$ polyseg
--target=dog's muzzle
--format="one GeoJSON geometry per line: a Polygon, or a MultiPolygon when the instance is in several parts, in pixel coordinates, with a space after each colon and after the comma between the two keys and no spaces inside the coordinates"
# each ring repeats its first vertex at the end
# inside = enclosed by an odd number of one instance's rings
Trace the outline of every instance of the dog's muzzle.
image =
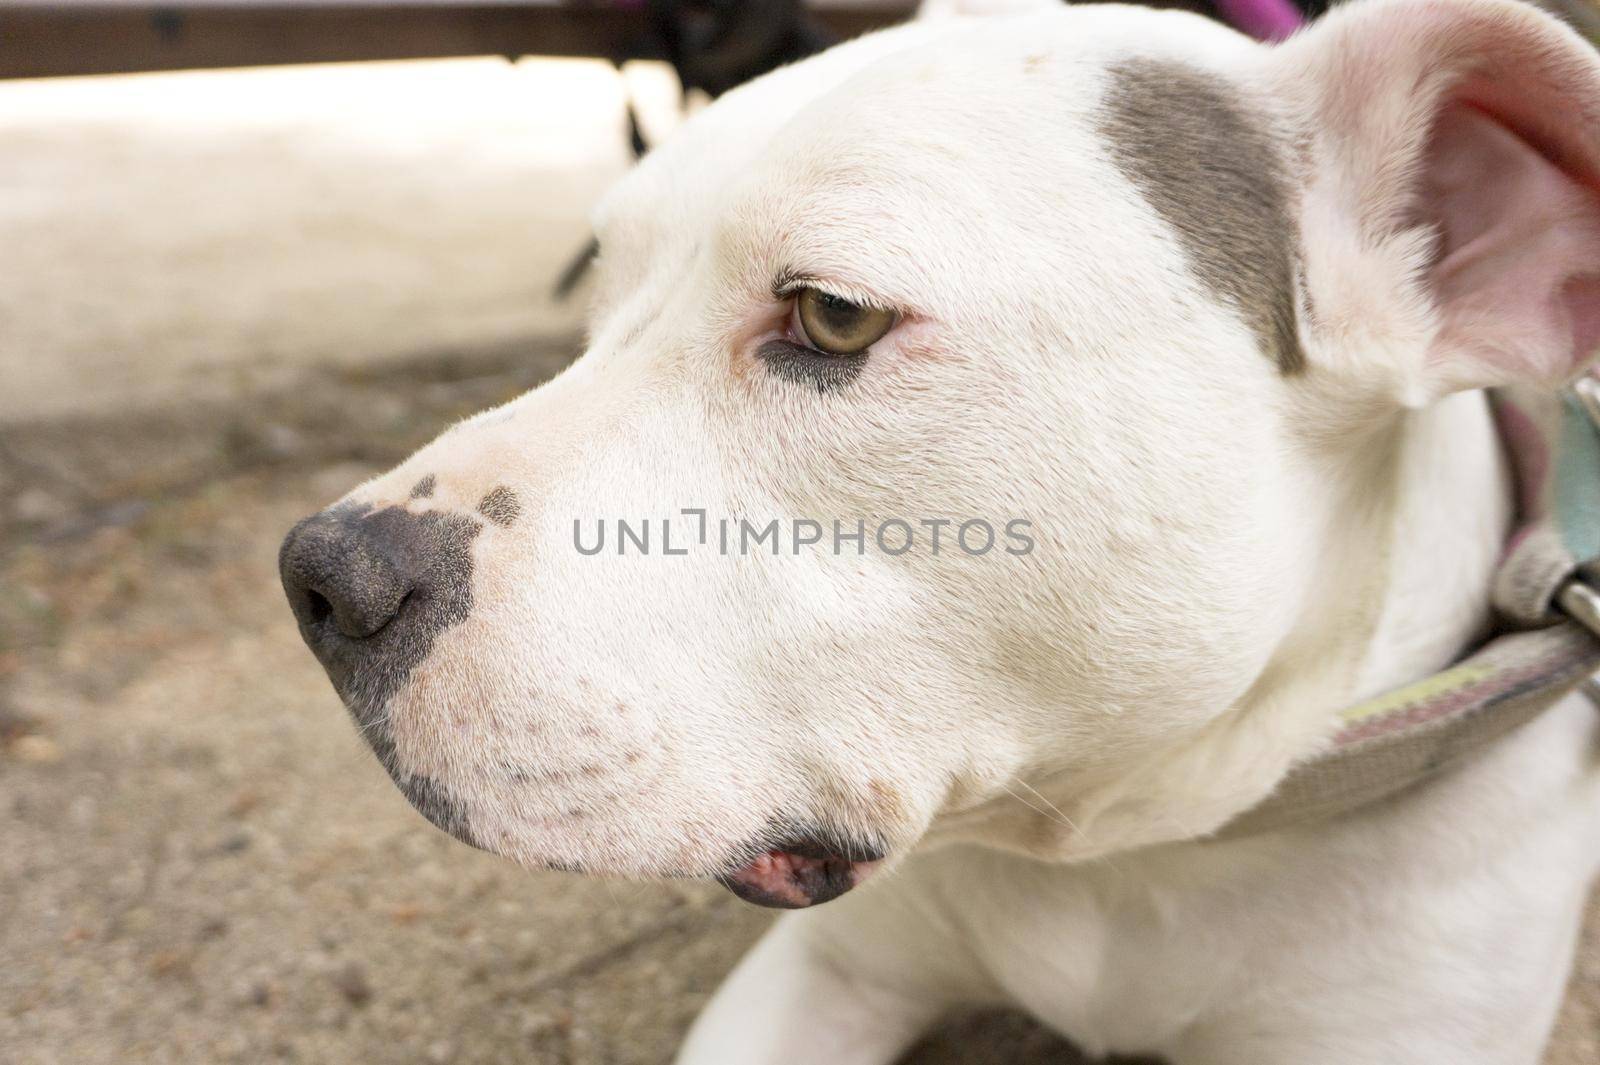
{"type": "Polygon", "coordinates": [[[280,577],[303,638],[325,669],[368,743],[405,795],[432,823],[471,844],[465,808],[437,782],[409,771],[398,762],[387,705],[427,656],[441,632],[466,619],[472,610],[472,543],[482,525],[471,516],[435,511],[416,515],[396,506],[380,510],[349,504],[328,509],[299,523],[286,537],[279,554],[280,577]]]}

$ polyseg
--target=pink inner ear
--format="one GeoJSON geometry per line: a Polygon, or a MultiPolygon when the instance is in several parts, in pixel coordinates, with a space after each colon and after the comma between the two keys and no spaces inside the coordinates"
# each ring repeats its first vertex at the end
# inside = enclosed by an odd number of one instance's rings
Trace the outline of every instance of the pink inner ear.
{"type": "Polygon", "coordinates": [[[1600,194],[1555,163],[1494,116],[1467,104],[1447,105],[1436,122],[1428,152],[1421,210],[1437,224],[1441,238],[1431,275],[1442,327],[1430,353],[1430,364],[1456,388],[1534,379],[1552,383],[1568,378],[1590,359],[1600,338],[1600,194]]]}
{"type": "Polygon", "coordinates": [[[1580,362],[1586,361],[1600,345],[1600,276],[1590,276],[1572,278],[1564,288],[1561,295],[1574,330],[1576,352],[1580,362]]]}

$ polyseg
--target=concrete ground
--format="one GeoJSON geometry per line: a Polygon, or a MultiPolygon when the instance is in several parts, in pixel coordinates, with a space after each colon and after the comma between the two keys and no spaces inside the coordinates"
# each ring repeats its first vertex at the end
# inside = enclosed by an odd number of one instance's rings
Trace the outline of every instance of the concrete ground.
{"type": "Polygon", "coordinates": [[[180,386],[186,396],[224,397],[287,380],[305,366],[366,365],[380,359],[536,337],[569,336],[580,324],[583,300],[553,300],[551,282],[588,240],[587,211],[631,161],[623,111],[625,95],[637,101],[649,131],[662,132],[676,119],[670,70],[657,64],[631,64],[626,80],[599,61],[480,59],[0,82],[0,420],[158,403],[180,386]]]}
{"type": "MultiPolygon", "coordinates": [[[[254,94],[220,80],[110,92],[59,84],[23,108],[0,86],[0,382],[0,915],[0,1062],[4,1065],[213,1065],[217,1063],[635,1065],[666,1062],[691,1015],[771,917],[708,885],[614,883],[525,871],[449,840],[413,814],[357,738],[315,662],[299,641],[275,580],[276,543],[291,522],[398,459],[453,418],[510,396],[546,377],[572,355],[575,312],[548,300],[548,282],[583,233],[582,210],[620,161],[609,131],[569,125],[547,102],[539,122],[589,139],[533,153],[488,142],[527,134],[512,118],[462,119],[439,95],[501,92],[512,68],[465,66],[422,87],[380,70],[376,79],[309,74],[319,91],[254,94]],[[178,100],[257,100],[251,125],[220,104],[191,111],[178,100]],[[404,121],[379,122],[400,98],[404,121]],[[139,112],[141,93],[168,103],[139,112]],[[107,191],[126,178],[128,200],[107,191]]],[[[954,1023],[912,1054],[914,1065],[1068,1065],[1079,1058],[1019,1017],[988,1016],[954,1023]]],[[[1548,1065],[1600,1062],[1600,913],[1594,913],[1548,1065]]],[[[615,117],[613,105],[568,98],[570,112],[615,117]]]]}

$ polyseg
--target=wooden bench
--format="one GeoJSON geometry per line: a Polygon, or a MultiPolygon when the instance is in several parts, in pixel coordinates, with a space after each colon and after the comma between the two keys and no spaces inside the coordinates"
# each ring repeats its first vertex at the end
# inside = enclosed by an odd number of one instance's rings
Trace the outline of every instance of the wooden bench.
{"type": "MultiPolygon", "coordinates": [[[[0,0],[0,79],[203,68],[481,55],[550,55],[648,58],[660,54],[641,1],[529,0],[413,0],[392,4],[362,0],[181,0],[156,4],[146,0],[0,0]]],[[[821,0],[812,4],[820,21],[843,37],[904,20],[916,7],[914,0],[821,0]]]]}

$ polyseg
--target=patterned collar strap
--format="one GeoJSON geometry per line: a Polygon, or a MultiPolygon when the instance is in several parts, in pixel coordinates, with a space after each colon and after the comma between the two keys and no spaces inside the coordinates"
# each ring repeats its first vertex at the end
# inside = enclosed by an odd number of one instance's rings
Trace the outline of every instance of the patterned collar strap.
{"type": "Polygon", "coordinates": [[[1319,754],[1293,768],[1268,798],[1221,829],[1217,838],[1234,838],[1342,814],[1393,796],[1424,781],[1549,709],[1600,669],[1600,465],[1600,382],[1586,376],[1559,396],[1509,388],[1491,394],[1495,417],[1514,470],[1519,521],[1504,553],[1493,586],[1494,604],[1503,622],[1502,633],[1449,669],[1342,711],[1333,738],[1319,754]]]}

